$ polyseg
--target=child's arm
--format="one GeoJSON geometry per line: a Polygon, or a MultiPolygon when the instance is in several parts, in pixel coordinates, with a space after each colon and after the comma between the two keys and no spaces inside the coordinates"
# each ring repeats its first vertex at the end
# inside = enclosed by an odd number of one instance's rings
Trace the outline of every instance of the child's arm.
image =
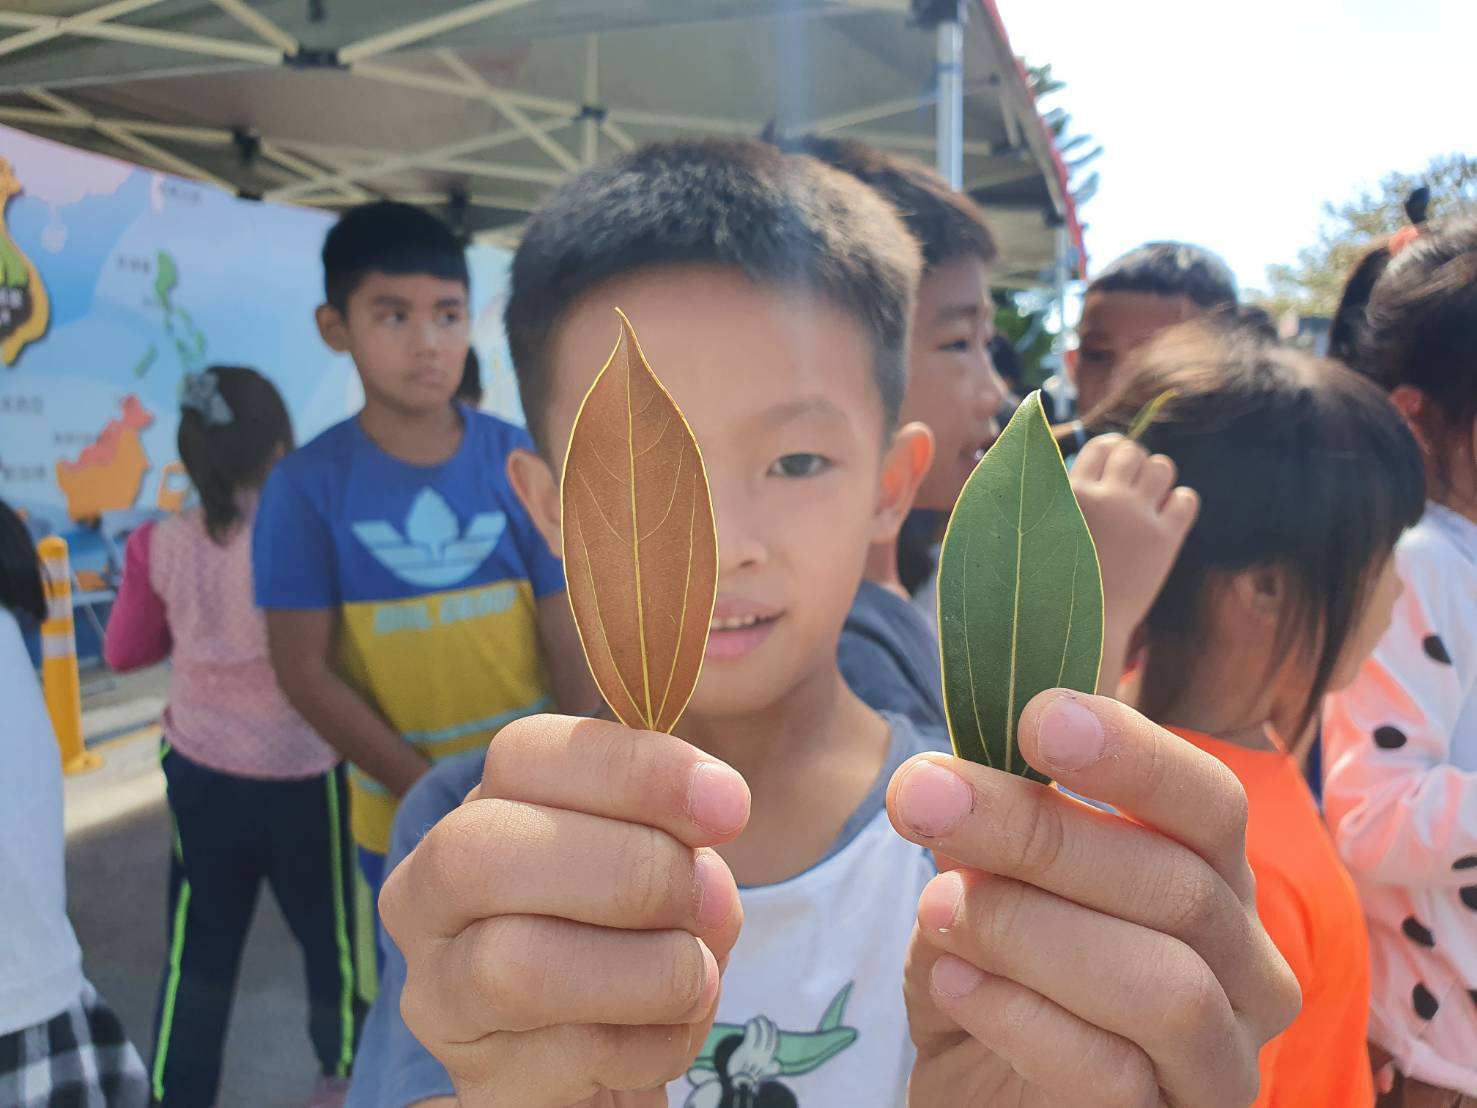
{"type": "Polygon", "coordinates": [[[150,520],[131,533],[126,546],[124,572],[107,623],[104,645],[104,657],[109,667],[118,672],[125,672],[156,664],[169,656],[172,644],[163,602],[150,583],[150,556],[154,523],[150,520]]]}
{"type": "Polygon", "coordinates": [[[601,699],[584,653],[566,592],[560,591],[536,600],[540,647],[549,672],[552,696],[556,712],[574,716],[592,714],[600,705],[601,699]]]}
{"type": "Polygon", "coordinates": [[[743,911],[728,867],[710,847],[736,837],[748,819],[749,791],[737,773],[678,739],[596,720],[539,715],[507,724],[488,751],[481,785],[461,807],[437,824],[387,880],[380,902],[382,920],[406,960],[406,976],[399,1004],[407,1026],[448,1071],[463,1108],[559,1108],[596,1103],[603,1108],[665,1108],[664,1084],[684,1073],[703,1044],[716,1011],[720,969],[738,935],[743,911]]]}
{"type": "Polygon", "coordinates": [[[253,527],[252,564],[256,602],[264,610],[272,668],[282,690],[292,705],[329,745],[396,795],[401,797],[429,765],[377,711],[339,676],[334,665],[341,596],[338,565],[331,530],[317,504],[304,493],[285,461],[272,472],[263,490],[253,527]]]}
{"type": "Polygon", "coordinates": [[[1469,567],[1443,564],[1459,556],[1454,551],[1401,549],[1400,572],[1406,590],[1395,608],[1391,626],[1351,687],[1329,699],[1325,720],[1326,774],[1324,801],[1330,827],[1345,863],[1358,874],[1373,881],[1405,887],[1477,885],[1477,774],[1453,764],[1450,739],[1477,683],[1477,639],[1470,591],[1463,591],[1463,575],[1469,567]]]}
{"type": "Polygon", "coordinates": [[[265,613],[272,665],[277,681],[290,703],[330,746],[397,796],[402,796],[426,771],[430,764],[353,689],[336,672],[331,662],[338,616],[332,609],[315,610],[270,610],[265,613]]]}
{"type": "Polygon", "coordinates": [[[909,1090],[909,1105],[945,1108],[970,1104],[1166,1104],[1243,1108],[1256,1097],[1259,1049],[1289,1024],[1299,1008],[1298,983],[1256,916],[1254,881],[1245,855],[1246,797],[1238,781],[1222,763],[1112,700],[1054,690],[1034,699],[1021,718],[1021,750],[1030,763],[1074,792],[1112,805],[1132,819],[1110,815],[1044,785],[942,755],[922,755],[902,765],[889,786],[888,811],[903,837],[934,850],[945,870],[923,891],[907,969],[905,995],[918,1056],[909,1090]]]}
{"type": "Polygon", "coordinates": [[[1192,489],[1174,486],[1178,474],[1172,461],[1163,455],[1151,455],[1140,445],[1115,434],[1089,440],[1078,455],[1069,478],[1096,545],[1104,589],[1104,651],[1097,692],[1115,696],[1134,635],[1147,616],[1197,516],[1200,498],[1192,489]]]}

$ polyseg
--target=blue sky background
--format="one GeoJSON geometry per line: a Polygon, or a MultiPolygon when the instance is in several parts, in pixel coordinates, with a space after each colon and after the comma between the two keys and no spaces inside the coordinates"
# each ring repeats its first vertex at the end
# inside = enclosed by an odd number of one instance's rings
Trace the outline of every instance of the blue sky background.
{"type": "Polygon", "coordinates": [[[1035,65],[1049,61],[1068,88],[1047,102],[1072,112],[1075,129],[1091,133],[1103,145],[1101,190],[1082,212],[1093,269],[1152,237],[1183,239],[1209,246],[1227,258],[1245,288],[1266,287],[1265,266],[1289,260],[1316,236],[1324,202],[1349,197],[1393,170],[1415,172],[1437,153],[1477,153],[1477,0],[998,0],[1013,47],[1035,65]]]}

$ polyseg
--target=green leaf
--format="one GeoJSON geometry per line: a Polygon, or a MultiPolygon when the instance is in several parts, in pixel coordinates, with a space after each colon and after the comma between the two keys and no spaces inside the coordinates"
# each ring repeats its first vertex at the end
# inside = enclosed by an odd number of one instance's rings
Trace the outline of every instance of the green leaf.
{"type": "Polygon", "coordinates": [[[1165,390],[1155,397],[1138,412],[1126,434],[1126,438],[1132,441],[1137,441],[1151,426],[1165,405],[1176,396],[1176,390],[1171,388],[1165,390]]]}
{"type": "Polygon", "coordinates": [[[955,754],[982,764],[1039,778],[1018,754],[1017,728],[1024,706],[1039,692],[1055,687],[1094,692],[1101,660],[1103,629],[1103,593],[1095,548],[1037,394],[1028,397],[967,482],[951,516],[941,551],[938,573],[939,627],[946,711],[955,754]]]}

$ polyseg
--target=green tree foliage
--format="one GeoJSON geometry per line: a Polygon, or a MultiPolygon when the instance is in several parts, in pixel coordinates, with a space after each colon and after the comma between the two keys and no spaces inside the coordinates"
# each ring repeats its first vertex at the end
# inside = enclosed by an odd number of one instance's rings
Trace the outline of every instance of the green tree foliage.
{"type": "Polygon", "coordinates": [[[1021,388],[1023,393],[1042,385],[1051,372],[1050,361],[1056,335],[1046,325],[1052,312],[1050,301],[1040,294],[1009,292],[1001,290],[996,295],[995,325],[998,333],[1011,342],[1020,360],[1022,377],[1021,388]]]}
{"type": "Polygon", "coordinates": [[[1067,83],[1054,76],[1051,63],[1040,66],[1026,64],[1031,90],[1042,113],[1043,120],[1050,131],[1067,168],[1070,190],[1079,209],[1094,197],[1101,181],[1097,171],[1088,172],[1089,168],[1103,153],[1103,147],[1095,142],[1089,134],[1071,134],[1072,115],[1059,105],[1045,108],[1044,101],[1065,89],[1067,83]]]}
{"type": "Polygon", "coordinates": [[[1430,220],[1437,220],[1460,211],[1477,211],[1477,157],[1454,154],[1434,158],[1425,169],[1416,173],[1391,173],[1373,190],[1365,190],[1341,203],[1327,203],[1317,241],[1298,252],[1296,263],[1269,266],[1267,272],[1270,292],[1249,294],[1277,317],[1291,311],[1306,316],[1331,316],[1335,310],[1347,275],[1372,243],[1401,229],[1407,222],[1403,204],[1413,190],[1423,183],[1431,189],[1430,220]]]}
{"type": "MultiPolygon", "coordinates": [[[[1052,320],[1054,312],[1050,291],[1037,289],[1020,292],[996,292],[996,326],[999,333],[1010,341],[1016,350],[1021,364],[1021,392],[1040,387],[1051,374],[1056,363],[1054,353],[1057,337],[1052,320]]],[[[1100,181],[1099,173],[1090,167],[1103,154],[1103,147],[1088,134],[1073,132],[1071,114],[1058,104],[1048,106],[1045,102],[1063,92],[1067,83],[1055,76],[1051,63],[1036,67],[1024,61],[1033,96],[1068,170],[1068,184],[1080,217],[1083,208],[1096,194],[1100,181]]]]}

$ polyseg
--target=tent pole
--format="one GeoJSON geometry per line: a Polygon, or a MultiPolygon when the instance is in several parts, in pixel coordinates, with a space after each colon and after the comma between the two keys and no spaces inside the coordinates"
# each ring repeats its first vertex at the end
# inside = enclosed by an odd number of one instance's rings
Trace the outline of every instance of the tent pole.
{"type": "Polygon", "coordinates": [[[962,188],[963,124],[963,36],[962,25],[956,11],[955,18],[941,21],[936,28],[937,44],[936,70],[938,93],[936,116],[937,132],[937,165],[940,175],[955,189],[962,188]]]}

